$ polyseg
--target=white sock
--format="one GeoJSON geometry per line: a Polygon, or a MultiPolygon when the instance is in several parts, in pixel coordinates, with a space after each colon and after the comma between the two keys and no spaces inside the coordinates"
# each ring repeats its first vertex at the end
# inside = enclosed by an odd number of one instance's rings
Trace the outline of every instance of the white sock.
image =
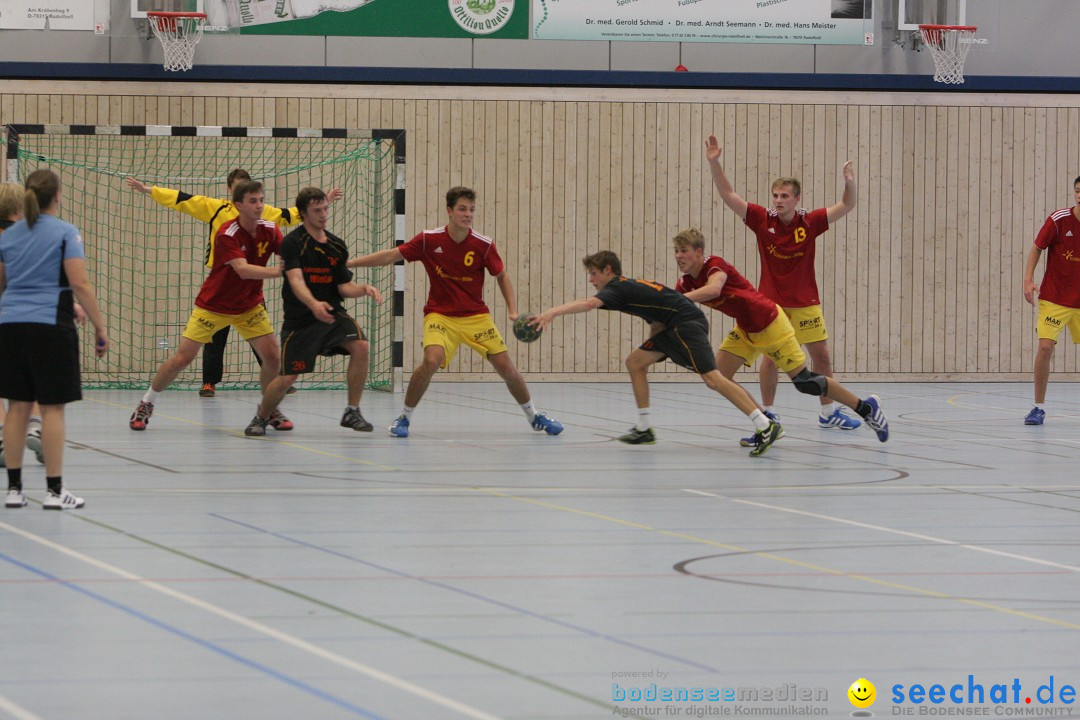
{"type": "Polygon", "coordinates": [[[1045,412],[1046,407],[1048,403],[1042,402],[1044,403],[1035,403],[1033,408],[1037,408],[1042,410],[1045,412]]]}
{"type": "Polygon", "coordinates": [[[635,425],[635,429],[643,432],[651,428],[651,415],[650,408],[639,408],[638,410],[639,418],[637,424],[635,425]]]}
{"type": "Polygon", "coordinates": [[[537,411],[532,400],[528,401],[528,402],[520,404],[520,406],[524,412],[530,424],[535,417],[537,413],[537,411]]]}
{"type": "Polygon", "coordinates": [[[351,410],[359,411],[359,405],[348,405],[346,409],[351,410]]]}
{"type": "Polygon", "coordinates": [[[411,420],[411,416],[416,408],[414,407],[410,407],[403,404],[402,409],[402,414],[407,420],[411,420]]]}
{"type": "Polygon", "coordinates": [[[154,391],[152,387],[147,390],[142,399],[143,402],[147,402],[151,404],[155,404],[158,397],[160,393],[158,391],[154,391]]]}
{"type": "Polygon", "coordinates": [[[835,402],[830,402],[827,404],[822,404],[820,407],[820,417],[827,418],[832,415],[835,410],[835,402]]]}
{"type": "Polygon", "coordinates": [[[28,421],[28,425],[37,425],[39,426],[43,423],[41,417],[35,416],[31,416],[28,421]]]}
{"type": "Polygon", "coordinates": [[[764,406],[764,411],[775,414],[775,411],[774,406],[764,406]]]}
{"type": "Polygon", "coordinates": [[[768,429],[771,421],[761,410],[756,409],[748,416],[754,424],[756,430],[761,431],[768,429]]]}

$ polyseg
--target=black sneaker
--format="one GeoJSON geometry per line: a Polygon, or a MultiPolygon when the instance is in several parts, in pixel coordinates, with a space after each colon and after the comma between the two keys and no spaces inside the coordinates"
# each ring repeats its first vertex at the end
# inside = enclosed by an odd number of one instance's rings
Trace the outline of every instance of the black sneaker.
{"type": "Polygon", "coordinates": [[[759,456],[765,453],[772,444],[782,437],[783,433],[783,428],[777,421],[770,421],[768,428],[755,434],[755,437],[757,441],[754,447],[750,452],[750,456],[755,457],[759,456]]]}
{"type": "Polygon", "coordinates": [[[364,418],[359,409],[347,408],[346,409],[339,424],[343,427],[350,428],[356,431],[371,432],[374,426],[364,418]]]}
{"type": "Polygon", "coordinates": [[[656,440],[652,427],[643,431],[635,428],[631,429],[629,433],[618,437],[618,441],[628,444],[634,445],[649,444],[655,444],[656,440]]]}
{"type": "Polygon", "coordinates": [[[269,419],[265,419],[256,414],[244,431],[246,436],[260,437],[265,436],[267,426],[270,422],[269,419]]]}

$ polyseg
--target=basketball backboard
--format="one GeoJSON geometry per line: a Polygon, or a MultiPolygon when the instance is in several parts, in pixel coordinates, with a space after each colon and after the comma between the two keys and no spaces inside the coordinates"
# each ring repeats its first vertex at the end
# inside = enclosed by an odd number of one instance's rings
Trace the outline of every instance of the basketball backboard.
{"type": "Polygon", "coordinates": [[[204,0],[130,0],[131,8],[131,19],[146,19],[146,11],[175,12],[204,12],[204,0]]]}
{"type": "Polygon", "coordinates": [[[897,0],[898,4],[897,21],[897,30],[917,32],[920,24],[967,25],[966,0],[897,0]]]}

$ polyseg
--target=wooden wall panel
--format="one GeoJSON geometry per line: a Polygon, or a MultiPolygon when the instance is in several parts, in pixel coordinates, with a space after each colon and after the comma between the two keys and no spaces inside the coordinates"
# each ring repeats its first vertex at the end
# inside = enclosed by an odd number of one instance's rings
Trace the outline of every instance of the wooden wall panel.
{"type": "MultiPolygon", "coordinates": [[[[495,238],[517,290],[519,310],[534,311],[591,293],[580,257],[607,247],[621,254],[625,273],[673,284],[678,277],[669,239],[682,228],[696,226],[705,231],[710,250],[725,257],[756,281],[760,266],[753,236],[717,199],[703,155],[704,140],[714,132],[724,148],[722,161],[737,191],[750,201],[768,204],[771,181],[782,174],[803,179],[805,207],[828,206],[841,198],[843,161],[853,160],[859,187],[859,205],[818,244],[818,275],[830,332],[835,373],[850,380],[893,379],[1027,380],[1032,367],[1034,312],[1022,299],[1021,271],[1031,240],[1050,211],[1073,204],[1071,182],[1080,172],[1080,100],[1058,96],[935,95],[918,97],[895,94],[574,90],[493,88],[381,88],[358,86],[302,87],[230,84],[108,83],[92,96],[77,84],[0,80],[0,121],[7,123],[155,124],[400,127],[408,132],[407,233],[445,222],[443,194],[451,184],[468,184],[479,191],[476,229],[495,238]]],[[[617,314],[598,312],[560,319],[539,344],[509,344],[521,369],[534,379],[625,380],[622,359],[645,335],[645,323],[617,314]]],[[[420,360],[419,341],[426,280],[420,267],[407,268],[406,370],[420,360]]],[[[453,360],[445,378],[495,380],[483,362],[466,349],[453,360]]],[[[1062,342],[1054,359],[1054,378],[1077,378],[1080,362],[1074,343],[1062,342]]],[[[507,309],[494,282],[488,282],[487,296],[499,324],[509,336],[507,309]]],[[[708,310],[716,344],[731,326],[730,319],[708,310]]],[[[689,374],[666,363],[655,372],[659,379],[693,380],[689,374]]]]}

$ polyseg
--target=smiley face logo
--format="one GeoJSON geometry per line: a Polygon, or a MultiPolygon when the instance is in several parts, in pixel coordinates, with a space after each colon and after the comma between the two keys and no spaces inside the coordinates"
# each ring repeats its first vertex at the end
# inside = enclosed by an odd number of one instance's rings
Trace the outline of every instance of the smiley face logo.
{"type": "Polygon", "coordinates": [[[876,689],[874,685],[864,678],[860,678],[849,687],[848,692],[848,697],[853,706],[857,708],[866,708],[872,705],[876,697],[876,689]]]}

